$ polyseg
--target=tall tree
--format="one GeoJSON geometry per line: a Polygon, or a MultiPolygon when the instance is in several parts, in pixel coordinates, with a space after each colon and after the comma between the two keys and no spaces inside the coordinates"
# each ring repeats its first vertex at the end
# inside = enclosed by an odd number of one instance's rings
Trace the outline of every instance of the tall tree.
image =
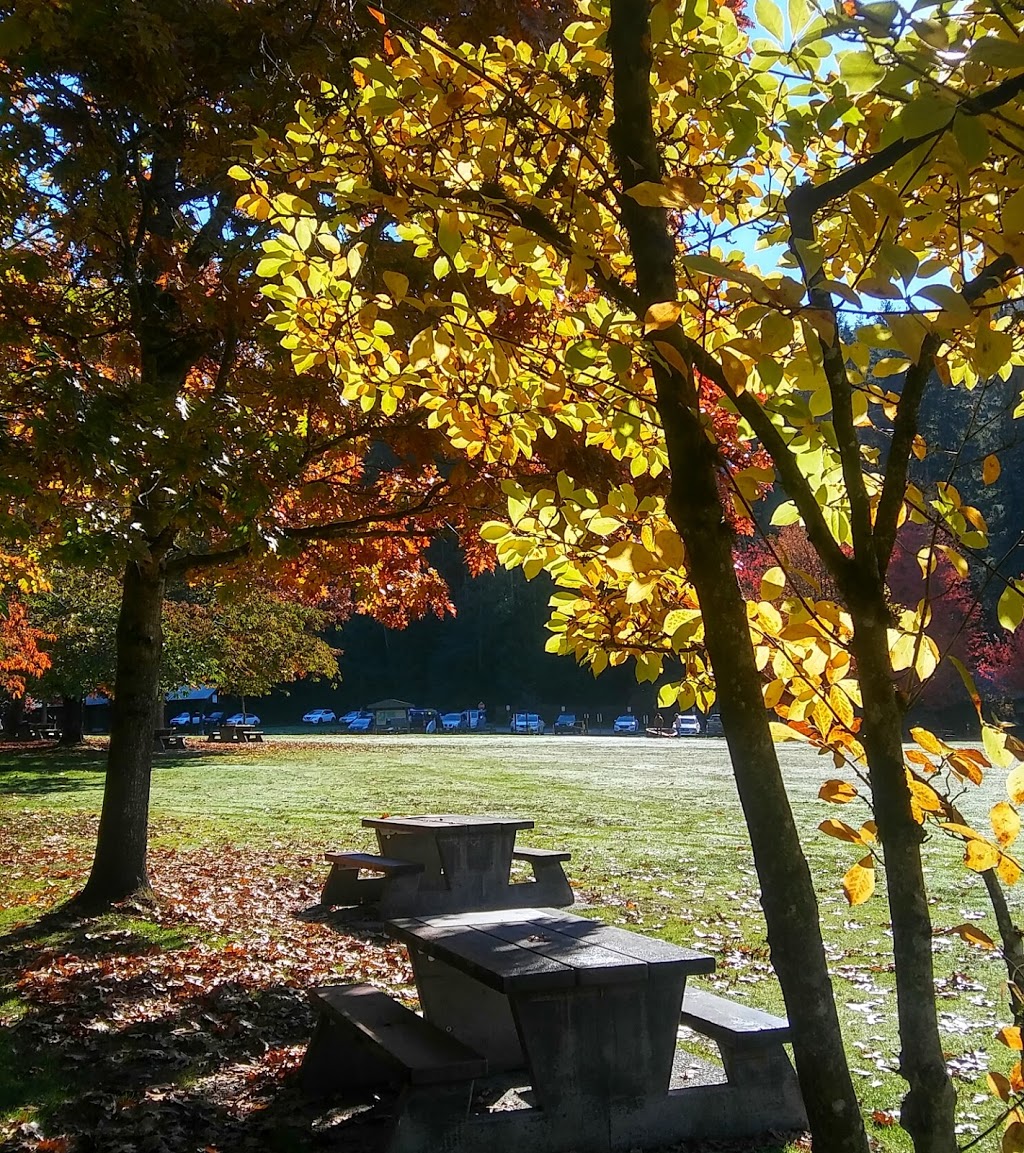
{"type": "MultiPolygon", "coordinates": [[[[508,459],[566,428],[625,464],[634,482],[593,491],[586,475],[562,474],[557,489],[508,483],[509,523],[484,526],[503,563],[552,572],[558,582],[553,646],[601,666],[635,659],[640,677],[654,680],[670,658],[684,667],[680,698],[717,691],[757,861],[773,953],[793,1022],[797,1061],[816,1136],[828,1149],[864,1147],[837,1035],[810,883],[780,779],[763,701],[777,705],[797,733],[834,741],[869,777],[893,926],[905,1096],[901,1118],[919,1153],[954,1150],[954,1093],[945,1068],[935,1012],[930,918],[920,852],[924,835],[920,785],[903,757],[904,676],[927,679],[939,656],[923,606],[893,614],[885,579],[902,520],[941,526],[956,564],[985,547],[985,522],[948,480],[914,483],[911,459],[928,451],[917,424],[929,382],[971,386],[1022,361],[1013,314],[1003,308],[1021,282],[1019,117],[1024,81],[1019,15],[982,0],[956,12],[845,5],[825,16],[794,2],[787,18],[768,0],[756,9],[768,38],[749,43],[728,7],[592,0],[558,45],[541,54],[507,43],[456,50],[393,15],[392,59],[359,61],[349,82],[325,83],[283,140],[254,143],[248,205],[279,223],[266,270],[297,369],[327,362],[349,396],[417,391],[436,422],[479,458],[508,459]],[[397,314],[424,307],[401,283],[378,290],[349,268],[339,277],[318,245],[296,236],[296,221],[316,217],[323,192],[331,204],[320,227],[352,238],[365,219],[381,219],[445,281],[413,341],[382,340],[333,359],[335,322],[353,323],[370,301],[397,314]],[[797,599],[784,618],[776,606],[785,575],[769,569],[758,606],[745,607],[732,566],[732,529],[774,473],[793,503],[777,519],[800,520],[842,603],[797,599]],[[774,471],[727,450],[714,433],[715,410],[735,413],[774,471]],[[757,235],[789,245],[788,270],[764,273],[729,245],[757,235]],[[316,316],[326,300],[343,302],[323,325],[316,316]],[[866,297],[894,302],[882,320],[866,297]],[[280,190],[302,182],[299,205],[280,190]]],[[[852,832],[869,854],[847,880],[852,900],[864,896],[874,825],[852,832]]],[[[1000,598],[1002,620],[1014,626],[1024,613],[1022,588],[1010,580],[1000,598]]],[[[986,750],[1006,750],[1005,734],[986,725],[986,750]]]]}
{"type": "MultiPolygon", "coordinates": [[[[6,109],[0,130],[0,358],[3,364],[0,445],[5,461],[0,536],[19,542],[30,536],[68,559],[118,574],[121,585],[110,753],[96,858],[83,898],[99,904],[148,890],[146,839],[150,764],[162,645],[161,612],[168,580],[220,566],[273,563],[298,585],[388,616],[400,602],[407,617],[447,605],[445,587],[423,552],[432,534],[465,527],[494,491],[487,467],[443,465],[453,455],[443,434],[400,398],[341,397],[324,370],[299,380],[261,322],[268,311],[252,273],[269,225],[235,210],[230,157],[255,121],[280,128],[302,78],[341,67],[358,45],[380,45],[385,33],[373,16],[334,0],[143,0],[127,5],[111,0],[22,0],[0,6],[0,96],[6,109]]],[[[552,18],[545,8],[524,3],[459,13],[459,23],[536,34],[552,18]]],[[[446,7],[410,4],[416,18],[433,19],[446,7]]],[[[385,325],[365,313],[367,338],[385,325]]]]}

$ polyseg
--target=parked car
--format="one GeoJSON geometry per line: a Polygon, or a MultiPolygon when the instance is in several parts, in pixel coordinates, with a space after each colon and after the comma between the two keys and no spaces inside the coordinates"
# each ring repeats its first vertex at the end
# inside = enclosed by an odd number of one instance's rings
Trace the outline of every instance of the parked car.
{"type": "Polygon", "coordinates": [[[338,720],[333,710],[322,708],[313,710],[304,715],[302,719],[303,723],[317,724],[334,723],[338,720]]]}
{"type": "Polygon", "coordinates": [[[701,731],[700,721],[696,715],[692,713],[684,713],[677,716],[673,723],[673,728],[678,736],[695,736],[700,735],[701,731]]]}
{"type": "Polygon", "coordinates": [[[257,725],[262,723],[258,715],[246,713],[237,713],[227,718],[224,723],[228,725],[257,725]]]}
{"type": "Polygon", "coordinates": [[[462,728],[463,714],[456,712],[448,712],[440,715],[440,721],[443,731],[448,732],[457,731],[462,728]]]}
{"type": "Polygon", "coordinates": [[[341,725],[350,727],[353,722],[359,719],[366,718],[372,718],[373,715],[363,710],[353,710],[343,714],[337,718],[337,722],[341,725]]]}
{"type": "Polygon", "coordinates": [[[583,722],[577,718],[576,714],[570,713],[561,713],[554,722],[553,731],[556,735],[563,734],[582,733],[584,730],[583,722]]]}
{"type": "Polygon", "coordinates": [[[372,730],[374,722],[374,716],[370,713],[359,713],[348,724],[347,731],[351,733],[360,732],[366,733],[372,730]]]}
{"type": "Polygon", "coordinates": [[[191,725],[199,725],[203,723],[205,718],[202,714],[185,711],[171,718],[169,722],[172,727],[179,727],[191,725]]]}
{"type": "Polygon", "coordinates": [[[639,730],[639,722],[637,717],[630,714],[624,714],[616,718],[613,724],[613,733],[618,734],[637,733],[639,730]]]}
{"type": "Polygon", "coordinates": [[[705,735],[711,737],[719,737],[724,736],[724,728],[720,714],[716,712],[708,716],[705,727],[705,735]]]}
{"type": "Polygon", "coordinates": [[[461,713],[462,723],[461,727],[465,730],[472,731],[476,731],[485,727],[487,720],[485,710],[476,708],[465,710],[461,713]]]}
{"type": "Polygon", "coordinates": [[[225,715],[225,711],[215,711],[206,715],[206,721],[207,725],[221,725],[224,721],[225,715]]]}
{"type": "Polygon", "coordinates": [[[527,734],[536,735],[543,734],[545,730],[545,724],[538,714],[532,713],[515,713],[510,723],[510,732],[514,734],[527,734]]]}

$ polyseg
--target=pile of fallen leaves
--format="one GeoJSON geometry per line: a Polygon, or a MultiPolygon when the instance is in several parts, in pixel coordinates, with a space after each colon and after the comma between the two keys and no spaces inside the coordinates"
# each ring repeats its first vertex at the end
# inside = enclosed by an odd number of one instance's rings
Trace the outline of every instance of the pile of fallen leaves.
{"type": "Polygon", "coordinates": [[[371,1150],[383,1131],[381,1120],[323,1116],[297,1092],[293,1077],[313,1026],[304,990],[331,982],[370,981],[408,998],[413,988],[404,950],[387,940],[373,923],[345,924],[316,908],[326,866],[315,856],[285,845],[262,851],[229,842],[190,850],[153,848],[150,874],[162,901],[156,910],[128,909],[94,920],[43,911],[70,894],[86,873],[93,824],[85,819],[58,822],[27,812],[0,825],[0,876],[8,906],[25,904],[42,915],[0,938],[1,1028],[7,1029],[9,1074],[0,1074],[2,1105],[24,1108],[0,1129],[0,1149],[61,1153],[143,1151],[147,1153],[282,1148],[315,1148],[326,1142],[371,1150]]]}

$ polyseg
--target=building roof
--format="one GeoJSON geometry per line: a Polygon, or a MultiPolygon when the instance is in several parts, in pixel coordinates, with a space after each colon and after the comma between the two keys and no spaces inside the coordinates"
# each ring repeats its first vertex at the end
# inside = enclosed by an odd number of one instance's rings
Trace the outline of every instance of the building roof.
{"type": "Polygon", "coordinates": [[[366,706],[367,710],[372,711],[377,711],[407,709],[415,707],[412,703],[392,698],[388,698],[377,702],[371,703],[366,706]]]}
{"type": "Polygon", "coordinates": [[[216,701],[218,690],[214,687],[203,686],[198,688],[187,686],[182,686],[166,694],[166,701],[196,701],[207,700],[216,701]]]}

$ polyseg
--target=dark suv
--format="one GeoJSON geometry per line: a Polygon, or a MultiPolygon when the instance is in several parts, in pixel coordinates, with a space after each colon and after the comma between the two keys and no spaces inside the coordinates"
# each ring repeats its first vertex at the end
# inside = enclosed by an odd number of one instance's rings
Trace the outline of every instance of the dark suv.
{"type": "Polygon", "coordinates": [[[582,733],[584,730],[583,722],[577,718],[576,714],[568,713],[561,713],[556,719],[554,723],[553,730],[555,734],[563,734],[582,733]]]}
{"type": "Polygon", "coordinates": [[[724,727],[719,713],[715,712],[710,714],[707,718],[705,728],[705,736],[712,737],[719,737],[724,736],[724,727]]]}

